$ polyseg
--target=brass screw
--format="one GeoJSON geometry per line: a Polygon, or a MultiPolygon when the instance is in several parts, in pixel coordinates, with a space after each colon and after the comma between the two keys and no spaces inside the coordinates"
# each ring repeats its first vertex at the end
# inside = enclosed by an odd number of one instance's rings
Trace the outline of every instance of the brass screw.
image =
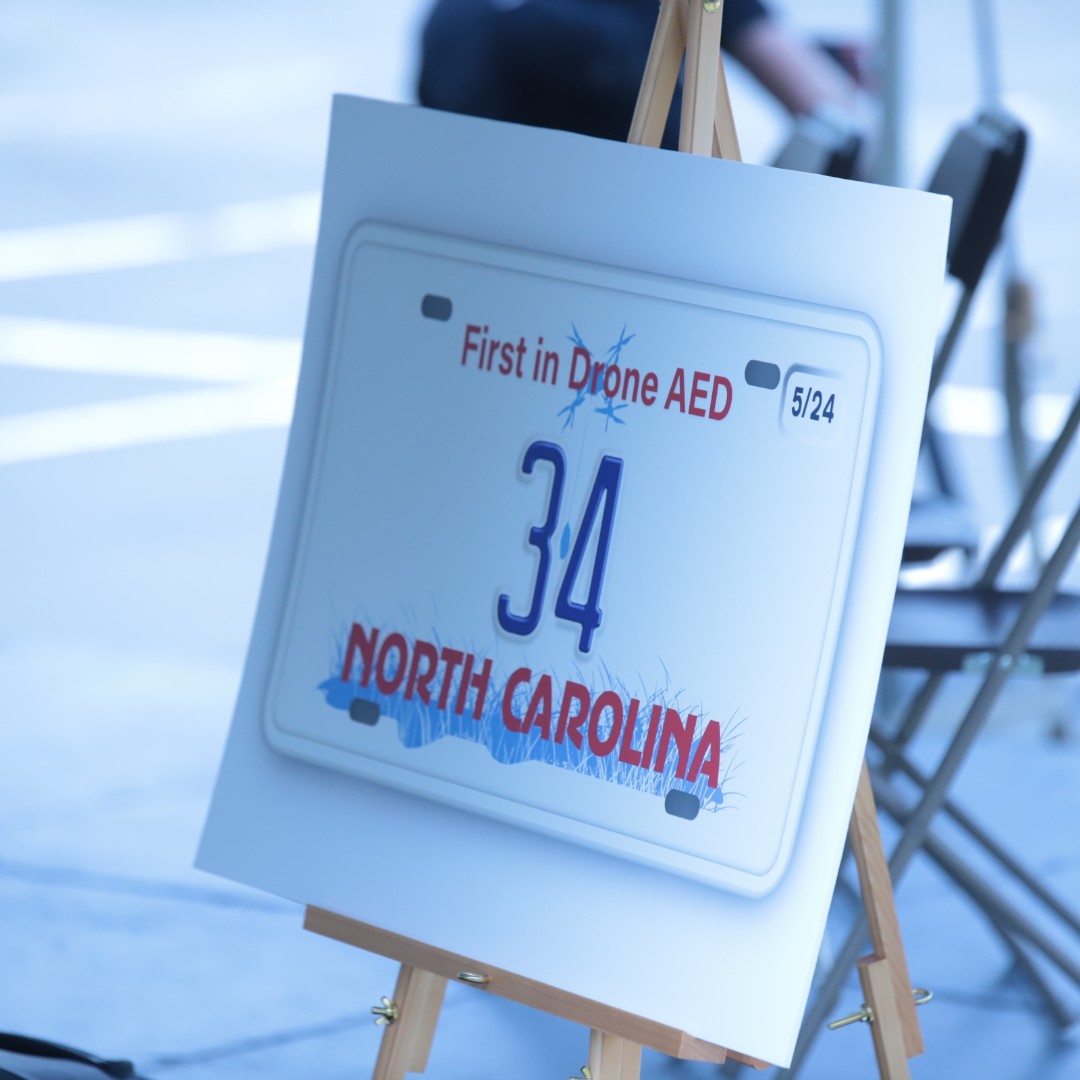
{"type": "Polygon", "coordinates": [[[844,1017],[827,1024],[828,1030],[836,1030],[854,1023],[861,1022],[867,1022],[872,1023],[874,1018],[873,1010],[868,1006],[864,1004],[861,1009],[844,1017]]]}
{"type": "Polygon", "coordinates": [[[482,986],[487,985],[490,981],[490,975],[468,972],[459,972],[456,977],[461,981],[473,985],[482,986]]]}
{"type": "MultiPolygon", "coordinates": [[[[874,1019],[873,1009],[864,1003],[860,1010],[840,1019],[831,1022],[826,1025],[829,1030],[836,1030],[854,1023],[861,1022],[873,1023],[874,1019]]],[[[913,988],[911,992],[914,1004],[918,1006],[924,1005],[933,1000],[934,995],[931,990],[923,988],[913,988]]]]}
{"type": "Polygon", "coordinates": [[[722,0],[703,0],[704,10],[709,13],[713,13],[721,6],[722,0]]]}
{"type": "Polygon", "coordinates": [[[376,1006],[371,1008],[371,1012],[376,1018],[374,1023],[378,1026],[393,1024],[399,1018],[399,1010],[396,1004],[385,996],[381,996],[381,1006],[376,1006]]]}

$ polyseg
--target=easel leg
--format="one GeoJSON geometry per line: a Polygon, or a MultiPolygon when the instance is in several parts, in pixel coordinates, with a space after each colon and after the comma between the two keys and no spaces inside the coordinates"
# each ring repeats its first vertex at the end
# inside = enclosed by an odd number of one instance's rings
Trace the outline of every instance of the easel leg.
{"type": "Polygon", "coordinates": [[[640,1080],[642,1050],[641,1046],[628,1040],[593,1029],[590,1036],[589,1067],[594,1080],[640,1080]]]}
{"type": "Polygon", "coordinates": [[[406,1073],[422,1073],[426,1067],[447,982],[446,978],[402,964],[392,1000],[398,1011],[398,1017],[386,1027],[371,1080],[405,1080],[406,1073]]]}
{"type": "Polygon", "coordinates": [[[655,31],[627,142],[655,147],[660,146],[671,105],[686,44],[685,13],[679,6],[683,0],[662,0],[657,27],[655,31]]]}
{"type": "Polygon", "coordinates": [[[718,53],[719,77],[716,89],[715,117],[712,150],[712,156],[733,161],[741,161],[741,151],[734,122],[731,104],[723,64],[723,57],[718,53]]]}
{"type": "MultiPolygon", "coordinates": [[[[850,831],[851,846],[858,870],[861,889],[875,955],[860,963],[860,979],[865,968],[873,967],[875,959],[889,961],[879,969],[875,969],[875,987],[883,971],[891,980],[890,1005],[886,1006],[883,994],[879,991],[883,1011],[888,1014],[887,1025],[897,1024],[906,1057],[919,1056],[925,1049],[911,994],[911,983],[897,917],[891,879],[882,843],[870,775],[864,760],[851,820],[850,831]]],[[[875,1030],[886,1025],[877,1022],[872,1026],[875,1030]]],[[[867,997],[867,1004],[875,1004],[867,997]]],[[[879,1038],[875,1032],[875,1046],[879,1038]]]]}
{"type": "Polygon", "coordinates": [[[857,966],[865,1001],[872,1011],[871,1031],[879,1072],[882,1080],[910,1080],[910,1072],[903,1037],[903,1021],[898,1007],[893,984],[894,977],[889,959],[866,957],[857,962],[857,966]]]}
{"type": "Polygon", "coordinates": [[[660,146],[684,54],[687,64],[680,132],[679,149],[734,160],[741,158],[719,46],[723,3],[718,3],[715,11],[707,12],[699,1],[662,0],[660,11],[628,138],[628,142],[656,147],[660,146]]]}
{"type": "Polygon", "coordinates": [[[703,3],[691,2],[686,37],[686,60],[679,142],[679,151],[712,156],[715,125],[718,86],[721,75],[720,52],[722,5],[719,11],[706,12],[703,3]]]}

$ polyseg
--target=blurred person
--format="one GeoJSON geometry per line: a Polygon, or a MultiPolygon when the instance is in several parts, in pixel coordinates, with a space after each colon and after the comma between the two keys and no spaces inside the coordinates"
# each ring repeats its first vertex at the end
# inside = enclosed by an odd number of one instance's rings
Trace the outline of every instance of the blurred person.
{"type": "MultiPolygon", "coordinates": [[[[436,0],[422,33],[418,94],[421,104],[437,109],[620,140],[627,137],[658,14],[658,0],[436,0]]],[[[843,62],[851,53],[828,52],[792,33],[761,0],[726,0],[723,11],[722,48],[745,68],[793,116],[831,111],[849,116],[854,126],[865,127],[866,106],[854,66],[843,62]]],[[[662,144],[670,149],[676,147],[681,94],[677,88],[662,144]]]]}

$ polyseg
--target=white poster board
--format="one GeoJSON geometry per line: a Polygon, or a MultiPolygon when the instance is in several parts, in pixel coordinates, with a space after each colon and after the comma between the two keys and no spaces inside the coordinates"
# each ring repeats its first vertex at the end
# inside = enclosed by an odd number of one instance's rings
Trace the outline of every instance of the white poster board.
{"type": "Polygon", "coordinates": [[[302,374],[281,499],[248,666],[199,858],[203,868],[485,961],[778,1064],[790,1058],[843,842],[880,663],[918,443],[949,216],[946,200],[351,99],[337,98],[302,374]]]}

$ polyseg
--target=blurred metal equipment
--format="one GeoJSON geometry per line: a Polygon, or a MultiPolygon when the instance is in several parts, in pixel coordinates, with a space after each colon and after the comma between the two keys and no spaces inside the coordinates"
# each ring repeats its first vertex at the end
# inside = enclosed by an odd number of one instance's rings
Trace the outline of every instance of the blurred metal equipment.
{"type": "MultiPolygon", "coordinates": [[[[879,45],[881,117],[873,179],[884,184],[903,185],[906,143],[904,90],[908,56],[908,22],[902,0],[878,0],[877,27],[879,45]]],[[[1018,270],[1015,238],[1006,231],[1002,254],[1006,316],[1002,335],[1001,384],[1005,399],[1010,451],[1018,491],[1022,489],[1029,467],[1029,451],[1022,421],[1024,392],[1023,349],[1032,329],[1034,305],[1033,289],[1018,270]]],[[[1000,52],[992,0],[972,0],[971,10],[974,50],[981,108],[996,114],[1001,106],[1000,52]]],[[[905,556],[912,561],[926,561],[952,544],[932,549],[937,536],[968,536],[959,546],[970,549],[971,536],[959,507],[945,508],[942,503],[924,519],[919,505],[913,507],[911,525],[913,544],[905,556]]],[[[930,432],[927,449],[941,488],[948,491],[951,487],[939,440],[930,432]]],[[[934,381],[935,387],[945,369],[941,364],[934,381]]],[[[959,321],[954,317],[957,333],[965,315],[961,312],[959,321]]]]}
{"type": "Polygon", "coordinates": [[[838,112],[823,110],[814,114],[795,117],[790,135],[771,164],[775,167],[850,180],[854,176],[857,160],[863,144],[863,137],[848,119],[838,112]]]}
{"type": "MultiPolygon", "coordinates": [[[[986,111],[956,129],[945,147],[926,190],[953,198],[953,213],[947,255],[947,273],[958,283],[960,292],[950,320],[936,352],[930,378],[928,405],[943,380],[989,260],[1000,240],[1025,160],[1028,138],[1024,125],[1002,109],[986,111]]],[[[956,485],[952,480],[941,444],[928,418],[924,426],[924,450],[933,472],[938,494],[913,502],[904,554],[905,562],[924,562],[951,548],[958,548],[973,554],[979,537],[970,517],[956,498],[956,485]]]]}
{"type": "MultiPolygon", "coordinates": [[[[1001,361],[1001,377],[1006,406],[1009,444],[1015,481],[1018,489],[1022,489],[1030,467],[1028,444],[1022,418],[1024,398],[1024,348],[1034,328],[1035,299],[1033,287],[1020,270],[1014,231],[1006,229],[1002,245],[1002,270],[1005,316],[1001,361]]],[[[973,15],[976,43],[976,57],[982,103],[987,109],[1000,107],[1002,92],[1000,57],[992,0],[973,0],[973,15]]],[[[1036,539],[1033,532],[1032,538],[1038,555],[1036,539]]]]}
{"type": "Polygon", "coordinates": [[[983,111],[974,121],[963,125],[955,131],[927,187],[930,192],[947,195],[953,199],[953,214],[947,257],[949,274],[960,283],[962,290],[947,331],[935,357],[930,383],[931,397],[940,384],[953,353],[958,335],[990,256],[1000,241],[1006,216],[1016,190],[1026,153],[1027,132],[1018,121],[1002,109],[983,111]]]}
{"type": "Polygon", "coordinates": [[[906,25],[902,15],[902,0],[881,0],[878,10],[879,16],[878,38],[881,51],[881,102],[882,110],[874,180],[880,183],[899,186],[903,185],[903,145],[904,141],[902,96],[904,63],[906,55],[906,25]]]}

